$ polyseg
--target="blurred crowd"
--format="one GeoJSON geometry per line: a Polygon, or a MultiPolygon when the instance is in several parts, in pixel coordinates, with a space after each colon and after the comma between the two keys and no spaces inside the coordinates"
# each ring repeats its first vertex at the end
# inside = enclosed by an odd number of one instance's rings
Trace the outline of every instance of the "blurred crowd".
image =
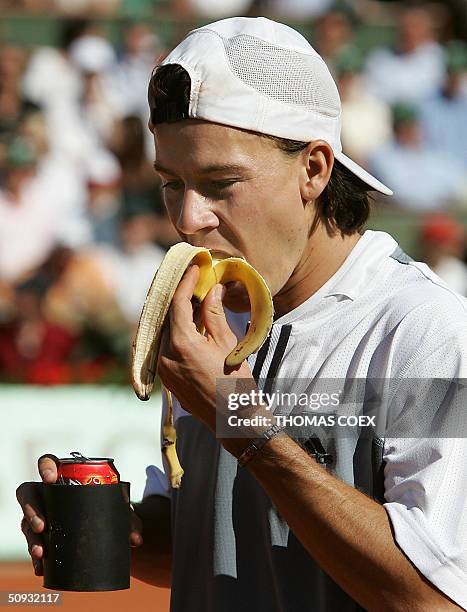
{"type": "Polygon", "coordinates": [[[342,1],[337,5],[331,0],[176,0],[172,3],[137,0],[26,0],[11,2],[0,0],[0,7],[33,12],[52,10],[63,15],[59,46],[22,47],[4,42],[0,47],[0,379],[45,384],[126,380],[130,341],[150,282],[167,248],[178,239],[165,214],[158,183],[152,167],[153,151],[147,124],[146,91],[152,68],[165,51],[161,42],[163,19],[156,29],[143,20],[130,20],[119,46],[113,46],[97,23],[83,15],[117,15],[124,11],[153,10],[163,4],[177,16],[195,16],[202,20],[237,14],[260,14],[309,25],[310,41],[325,58],[334,75],[342,97],[342,139],[345,152],[393,188],[396,197],[382,205],[421,212],[419,254],[456,290],[467,295],[464,228],[449,214],[467,207],[467,45],[459,39],[460,20],[444,5],[342,1]],[[368,50],[359,41],[358,32],[367,15],[392,22],[394,30],[391,45],[375,44],[368,50]]]}

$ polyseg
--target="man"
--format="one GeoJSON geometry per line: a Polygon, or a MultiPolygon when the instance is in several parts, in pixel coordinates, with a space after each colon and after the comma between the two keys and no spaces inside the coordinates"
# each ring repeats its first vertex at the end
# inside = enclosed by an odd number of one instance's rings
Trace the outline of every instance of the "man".
{"type": "Polygon", "coordinates": [[[424,6],[420,3],[406,3],[398,14],[397,23],[397,39],[395,48],[379,46],[371,52],[366,63],[366,73],[370,90],[375,95],[390,104],[394,104],[400,101],[410,101],[414,102],[436,91],[443,81],[445,68],[443,47],[438,42],[434,25],[434,20],[428,5],[424,6]]]}
{"type": "Polygon", "coordinates": [[[463,260],[466,248],[466,234],[464,226],[455,217],[445,214],[440,213],[424,217],[418,231],[418,241],[422,259],[448,286],[459,294],[467,297],[467,266],[463,260]]]}
{"type": "Polygon", "coordinates": [[[458,205],[464,200],[467,191],[465,169],[462,162],[458,157],[447,154],[440,149],[428,144],[424,139],[419,120],[419,114],[416,106],[409,103],[397,103],[392,109],[392,117],[394,137],[372,153],[368,160],[368,169],[378,175],[383,181],[390,177],[392,186],[399,205],[408,209],[420,211],[435,210],[458,205]]]}
{"type": "Polygon", "coordinates": [[[465,84],[467,72],[467,44],[462,41],[451,41],[446,47],[446,75],[440,89],[426,98],[421,100],[419,104],[421,128],[427,145],[462,163],[464,170],[467,166],[467,153],[465,145],[467,137],[467,93],[465,84]]]}
{"type": "Polygon", "coordinates": [[[56,221],[41,192],[39,176],[37,171],[38,155],[33,143],[29,139],[17,138],[7,145],[3,169],[3,184],[0,189],[0,279],[13,284],[19,282],[41,264],[51,251],[57,239],[56,221]]]}
{"type": "MultiPolygon", "coordinates": [[[[390,236],[374,232],[358,233],[369,213],[367,192],[373,188],[390,195],[390,190],[343,155],[340,145],[340,104],[337,90],[323,61],[296,31],[265,19],[236,18],[215,23],[190,33],[155,72],[150,87],[151,128],[155,138],[157,171],[161,174],[167,210],[183,241],[246,258],[264,277],[273,294],[276,317],[270,336],[258,353],[234,371],[224,371],[224,361],[247,324],[247,315],[225,318],[221,286],[216,285],[200,307],[207,336],[197,334],[191,299],[198,272],[194,265],[180,283],[170,309],[170,326],[163,339],[158,371],[163,382],[176,396],[173,407],[177,433],[177,451],[185,471],[180,489],[170,491],[166,474],[150,466],[144,500],[136,508],[135,520],[145,541],[134,554],[133,575],[153,584],[172,585],[171,610],[195,612],[338,610],[457,610],[466,605],[465,581],[466,551],[461,539],[466,506],[462,492],[467,468],[465,445],[463,439],[361,439],[357,436],[336,440],[332,454],[318,439],[312,453],[277,428],[254,428],[252,439],[216,436],[216,392],[216,378],[250,390],[284,376],[309,386],[322,379],[418,379],[435,375],[452,380],[465,372],[465,302],[442,286],[426,266],[410,263],[390,236]]],[[[23,524],[38,572],[43,551],[39,537],[45,525],[27,483],[17,493],[25,513],[23,524]]],[[[38,470],[48,483],[57,477],[53,461],[41,457],[38,470]]],[[[235,286],[225,294],[224,304],[239,311],[240,299],[235,286]]],[[[254,415],[259,408],[246,405],[244,414],[254,415]]],[[[141,544],[141,536],[133,533],[132,544],[141,544]]]]}
{"type": "Polygon", "coordinates": [[[343,53],[337,60],[335,74],[341,100],[342,112],[341,120],[342,124],[341,133],[341,139],[347,153],[356,161],[365,165],[371,154],[383,146],[392,136],[391,112],[389,106],[382,100],[369,93],[365,84],[365,80],[362,70],[362,55],[358,49],[352,48],[343,53]]]}

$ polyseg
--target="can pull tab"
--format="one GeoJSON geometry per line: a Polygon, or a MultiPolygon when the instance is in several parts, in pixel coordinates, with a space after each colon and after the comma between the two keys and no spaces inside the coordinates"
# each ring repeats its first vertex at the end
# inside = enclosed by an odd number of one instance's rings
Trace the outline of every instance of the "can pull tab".
{"type": "Polygon", "coordinates": [[[70,453],[75,461],[86,461],[90,460],[79,452],[73,451],[75,452],[70,452],[70,453]]]}

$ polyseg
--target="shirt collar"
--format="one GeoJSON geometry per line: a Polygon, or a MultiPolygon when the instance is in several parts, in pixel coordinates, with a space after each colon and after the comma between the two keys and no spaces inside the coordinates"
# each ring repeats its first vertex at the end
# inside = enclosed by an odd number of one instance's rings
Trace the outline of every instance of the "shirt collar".
{"type": "Polygon", "coordinates": [[[321,310],[323,298],[340,297],[354,301],[369,284],[381,265],[381,259],[391,254],[397,246],[397,242],[387,233],[376,231],[366,230],[341,266],[336,272],[320,289],[301,304],[275,321],[278,324],[291,323],[306,314],[312,314],[321,310]]]}

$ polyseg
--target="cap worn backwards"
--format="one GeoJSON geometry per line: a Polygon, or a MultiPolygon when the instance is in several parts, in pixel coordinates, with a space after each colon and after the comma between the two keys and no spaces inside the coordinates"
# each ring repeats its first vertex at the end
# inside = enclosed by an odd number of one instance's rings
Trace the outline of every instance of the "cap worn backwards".
{"type": "Polygon", "coordinates": [[[263,17],[253,18],[237,17],[222,20],[191,31],[186,37],[163,61],[161,65],[174,64],[182,66],[190,75],[191,87],[188,116],[278,137],[307,142],[319,139],[326,141],[332,148],[335,158],[373,189],[390,196],[392,191],[342,153],[341,137],[341,103],[336,85],[324,61],[301,34],[289,27],[263,17]]]}

